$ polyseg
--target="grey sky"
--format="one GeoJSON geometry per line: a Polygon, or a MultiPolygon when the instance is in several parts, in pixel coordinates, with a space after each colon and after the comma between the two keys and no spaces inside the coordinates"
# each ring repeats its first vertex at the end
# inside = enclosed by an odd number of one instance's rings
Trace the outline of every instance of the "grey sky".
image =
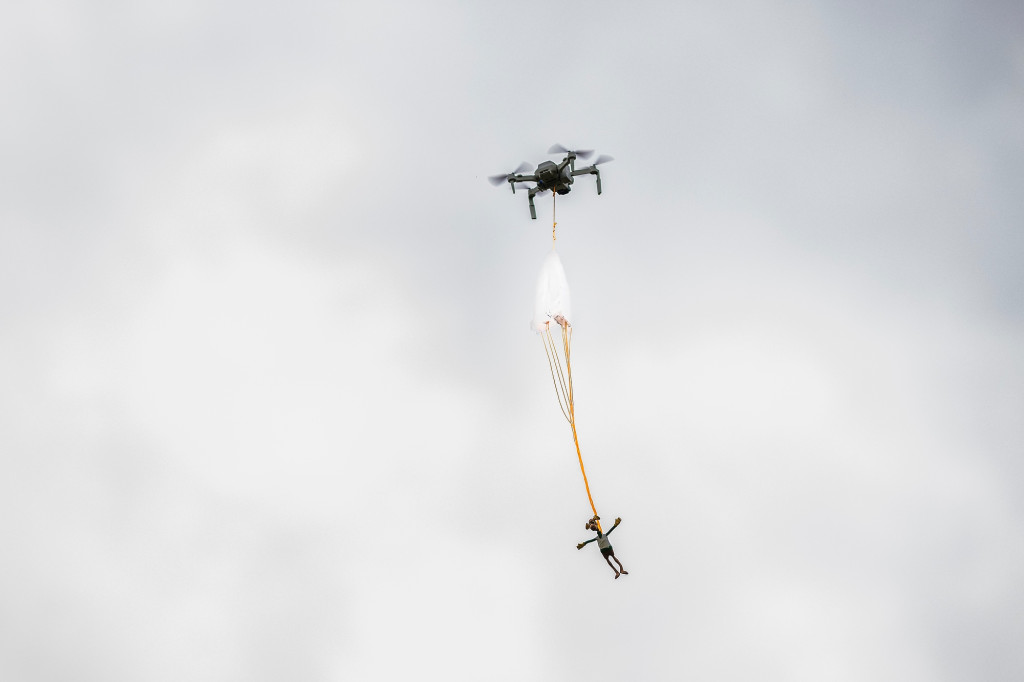
{"type": "Polygon", "coordinates": [[[0,11],[0,631],[0,677],[6,680],[750,680],[1018,680],[1024,673],[1024,464],[1024,200],[1024,11],[1019,3],[594,3],[38,3],[0,11]],[[531,222],[524,196],[489,186],[486,176],[540,160],[553,142],[611,153],[600,198],[586,177],[558,205],[558,248],[573,290],[576,420],[598,511],[623,518],[614,547],[631,575],[616,582],[592,545],[577,553],[589,507],[539,342],[529,329],[535,275],[550,245],[550,197],[531,222]]]}

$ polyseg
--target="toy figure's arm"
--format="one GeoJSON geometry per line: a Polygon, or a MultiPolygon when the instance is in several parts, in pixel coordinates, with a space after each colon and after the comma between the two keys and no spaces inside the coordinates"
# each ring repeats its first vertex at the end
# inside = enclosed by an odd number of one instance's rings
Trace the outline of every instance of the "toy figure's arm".
{"type": "Polygon", "coordinates": [[[578,544],[577,543],[577,548],[578,550],[583,548],[586,544],[588,544],[597,540],[597,538],[596,537],[592,539],[578,544]]]}
{"type": "Polygon", "coordinates": [[[617,518],[616,518],[614,523],[612,527],[604,534],[606,535],[610,535],[613,530],[621,523],[621,517],[617,518]]]}

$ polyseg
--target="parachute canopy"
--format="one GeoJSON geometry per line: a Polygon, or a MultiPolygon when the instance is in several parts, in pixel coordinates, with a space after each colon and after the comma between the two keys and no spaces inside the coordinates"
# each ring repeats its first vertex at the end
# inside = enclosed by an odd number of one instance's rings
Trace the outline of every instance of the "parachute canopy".
{"type": "Polygon", "coordinates": [[[543,332],[548,329],[551,323],[559,323],[554,319],[559,316],[567,321],[571,320],[570,299],[569,287],[562,264],[557,252],[552,250],[545,259],[537,279],[534,312],[532,323],[532,328],[538,332],[543,332]]]}

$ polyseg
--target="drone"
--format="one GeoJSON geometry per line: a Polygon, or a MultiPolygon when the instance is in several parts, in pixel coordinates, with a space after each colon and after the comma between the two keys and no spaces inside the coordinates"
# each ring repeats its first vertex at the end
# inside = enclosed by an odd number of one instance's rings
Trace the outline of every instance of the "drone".
{"type": "Polygon", "coordinates": [[[565,158],[558,163],[548,160],[541,162],[532,174],[523,174],[533,166],[525,162],[510,173],[491,176],[487,180],[496,187],[507,181],[515,194],[516,183],[535,182],[537,185],[527,187],[530,212],[532,220],[537,218],[533,197],[550,190],[562,195],[568,194],[576,176],[588,174],[595,175],[598,195],[602,193],[599,165],[614,160],[611,156],[603,155],[599,156],[592,165],[578,169],[574,168],[577,157],[586,161],[593,154],[593,150],[570,150],[556,143],[548,150],[548,154],[565,154],[565,158]]]}

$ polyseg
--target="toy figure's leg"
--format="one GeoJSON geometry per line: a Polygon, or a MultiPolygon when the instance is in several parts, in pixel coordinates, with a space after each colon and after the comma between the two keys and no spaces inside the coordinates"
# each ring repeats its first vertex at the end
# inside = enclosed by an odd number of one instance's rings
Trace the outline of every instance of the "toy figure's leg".
{"type": "Polygon", "coordinates": [[[626,571],[621,563],[613,553],[611,556],[615,561],[618,564],[620,572],[623,574],[627,574],[628,576],[628,571],[626,571]]]}
{"type": "Polygon", "coordinates": [[[612,565],[610,555],[605,555],[605,557],[606,561],[611,568],[612,568],[615,573],[615,578],[617,579],[618,578],[620,574],[619,570],[616,569],[614,565],[612,565]]]}

